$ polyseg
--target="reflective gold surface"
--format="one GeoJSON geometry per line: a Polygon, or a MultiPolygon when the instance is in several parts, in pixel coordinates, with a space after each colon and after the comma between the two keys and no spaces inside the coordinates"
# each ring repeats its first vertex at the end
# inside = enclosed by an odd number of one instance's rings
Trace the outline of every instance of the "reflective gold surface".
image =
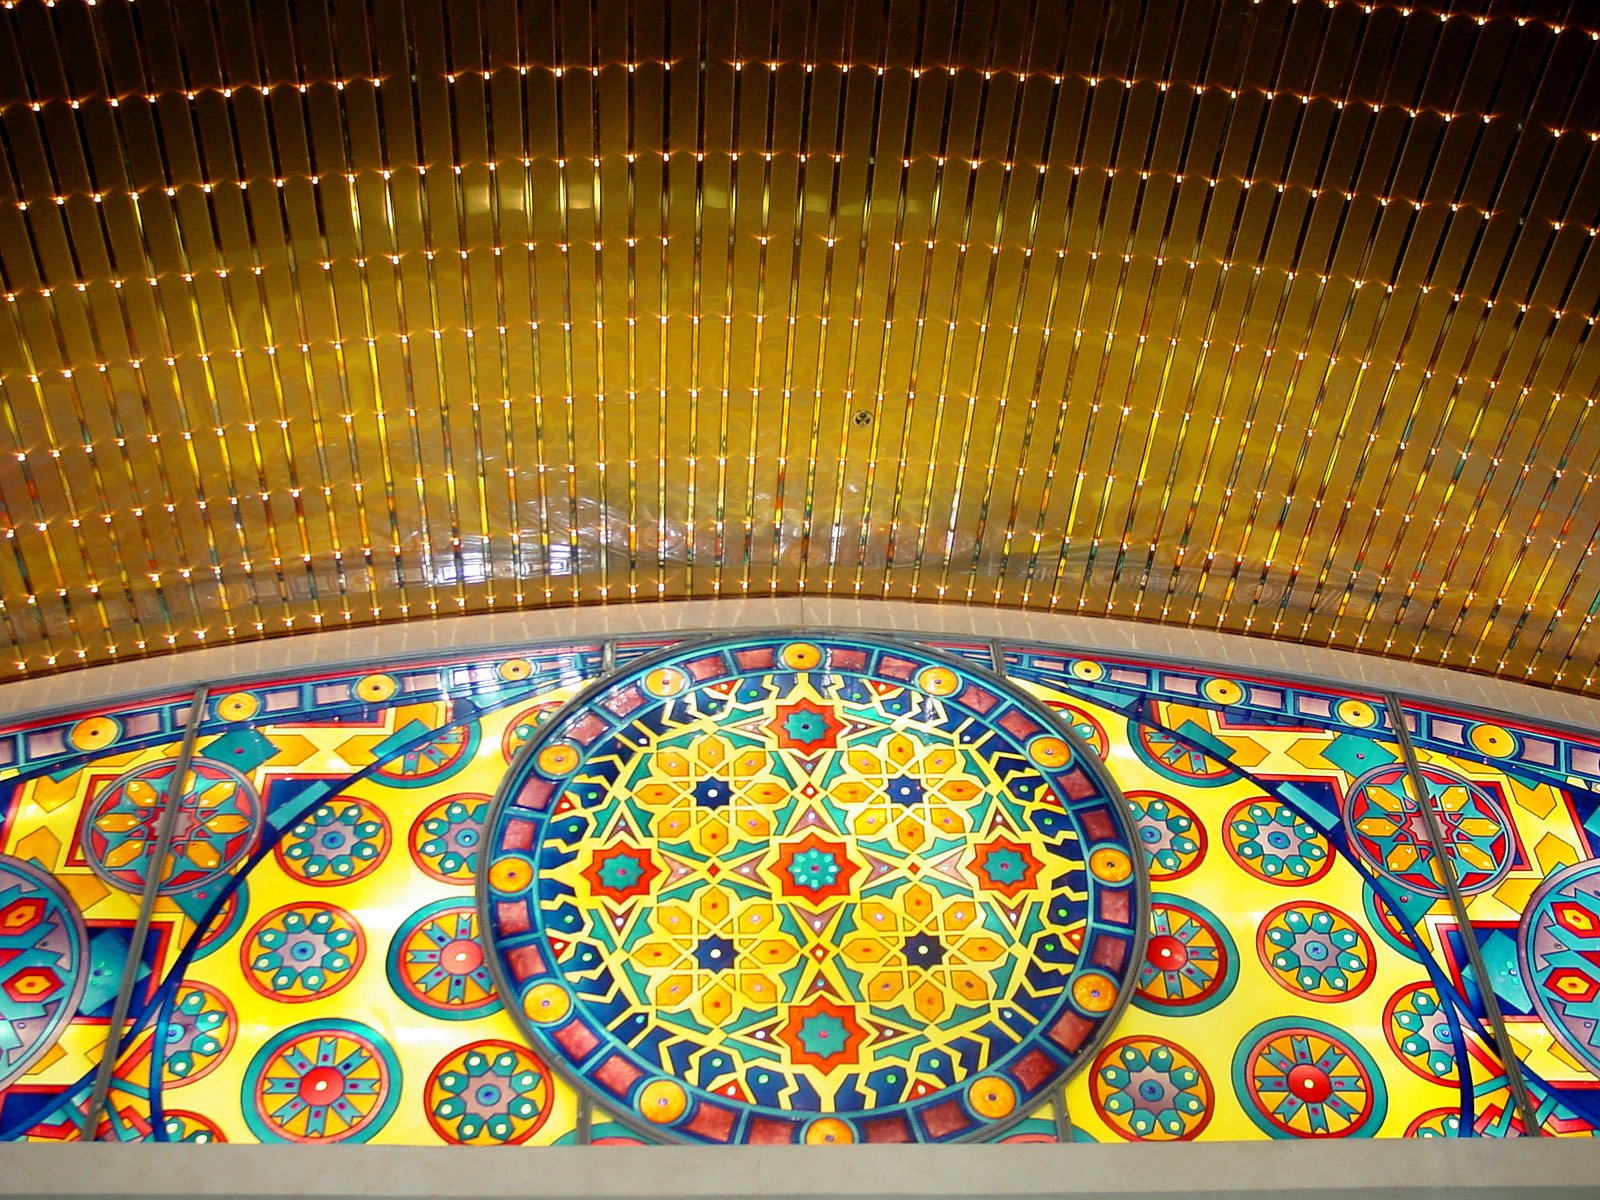
{"type": "Polygon", "coordinates": [[[223,641],[441,613],[666,597],[814,594],[976,602],[1189,624],[1403,656],[1595,691],[1596,356],[1600,20],[1585,4],[1490,5],[1487,14],[1350,2],[708,4],[19,0],[0,9],[0,381],[6,425],[0,475],[0,618],[16,676],[223,641]]]}

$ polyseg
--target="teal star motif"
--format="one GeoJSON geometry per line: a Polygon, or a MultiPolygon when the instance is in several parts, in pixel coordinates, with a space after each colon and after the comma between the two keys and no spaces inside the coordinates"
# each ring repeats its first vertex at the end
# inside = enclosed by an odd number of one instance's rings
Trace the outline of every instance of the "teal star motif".
{"type": "Polygon", "coordinates": [[[620,853],[605,860],[599,865],[599,876],[602,883],[606,888],[616,890],[625,890],[636,885],[642,874],[643,867],[635,858],[620,853]]]}
{"type": "Polygon", "coordinates": [[[832,852],[814,848],[802,851],[795,855],[789,867],[789,874],[797,885],[812,891],[818,891],[833,884],[839,876],[840,866],[832,852]]]}
{"type": "Polygon", "coordinates": [[[1026,878],[1027,865],[1021,855],[1015,851],[1003,848],[989,850],[984,860],[982,870],[994,882],[1003,885],[1009,885],[1022,882],[1026,878]]]}
{"type": "Polygon", "coordinates": [[[822,741],[828,735],[828,725],[821,714],[806,710],[797,710],[789,713],[784,719],[784,728],[786,736],[796,742],[808,745],[822,741]]]}
{"type": "Polygon", "coordinates": [[[803,1021],[799,1031],[799,1037],[806,1052],[824,1059],[845,1051],[848,1039],[848,1032],[842,1021],[832,1014],[820,1013],[809,1016],[803,1021]]]}

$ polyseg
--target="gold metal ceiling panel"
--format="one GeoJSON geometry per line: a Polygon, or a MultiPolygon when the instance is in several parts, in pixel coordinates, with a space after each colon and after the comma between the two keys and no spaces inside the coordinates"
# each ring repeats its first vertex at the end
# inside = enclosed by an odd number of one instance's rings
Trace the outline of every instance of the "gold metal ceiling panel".
{"type": "Polygon", "coordinates": [[[1019,606],[1188,624],[1385,653],[1594,691],[1599,362],[1591,334],[1600,306],[1600,26],[1580,3],[1409,5],[1331,0],[1125,4],[605,2],[18,0],[0,7],[0,438],[0,624],[18,675],[223,641],[441,613],[697,595],[839,594],[1019,606]]]}

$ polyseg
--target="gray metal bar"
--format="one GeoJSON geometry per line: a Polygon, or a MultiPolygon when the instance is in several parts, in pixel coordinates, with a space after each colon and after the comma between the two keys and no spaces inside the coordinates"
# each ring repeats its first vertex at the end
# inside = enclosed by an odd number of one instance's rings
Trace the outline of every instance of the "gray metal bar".
{"type": "Polygon", "coordinates": [[[578,1090],[576,1137],[577,1144],[584,1146],[592,1145],[593,1127],[593,1102],[587,1091],[578,1090]]]}
{"type": "Polygon", "coordinates": [[[669,1146],[601,1151],[586,1147],[512,1146],[489,1149],[374,1145],[235,1145],[131,1144],[109,1151],[96,1146],[11,1146],[0,1148],[0,1200],[145,1200],[429,1200],[470,1196],[485,1200],[1240,1200],[1595,1200],[1600,1148],[1593,1139],[1372,1139],[1182,1143],[849,1146],[669,1146]]]}
{"type": "Polygon", "coordinates": [[[1446,851],[1443,833],[1436,814],[1427,802],[1427,789],[1418,758],[1407,727],[1402,702],[1396,694],[1385,692],[1384,698],[1393,731],[1404,758],[1408,780],[1423,817],[1437,861],[1442,865],[1441,875],[1451,908],[1456,918],[1470,966],[1476,976],[1491,1034],[1506,1070],[1507,1083],[1529,1136],[1544,1136],[1521,1072],[1521,1061],[1516,1055],[1480,948],[1471,931],[1471,922],[1452,860],[1446,851]]]}
{"type": "Polygon", "coordinates": [[[208,688],[202,684],[193,694],[183,741],[163,797],[163,808],[138,912],[130,937],[127,960],[114,1004],[107,1036],[86,1113],[84,1141],[98,1140],[99,1125],[107,1105],[114,1070],[122,1045],[124,1028],[138,978],[138,972],[160,890],[164,882],[179,809],[178,800],[192,761],[194,748],[203,718],[208,688]]]}
{"type": "Polygon", "coordinates": [[[1055,1122],[1057,1140],[1062,1143],[1071,1143],[1073,1139],[1073,1129],[1067,1097],[1067,1090],[1064,1083],[1056,1091],[1052,1097],[1051,1105],[1055,1122]]]}

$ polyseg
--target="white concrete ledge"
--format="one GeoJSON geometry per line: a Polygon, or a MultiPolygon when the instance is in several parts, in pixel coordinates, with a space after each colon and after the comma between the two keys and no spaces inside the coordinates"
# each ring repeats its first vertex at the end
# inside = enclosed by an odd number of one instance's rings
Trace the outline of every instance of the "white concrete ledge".
{"type": "Polygon", "coordinates": [[[1600,699],[1404,660],[1209,631],[1131,621],[950,604],[818,598],[740,599],[618,604],[427,619],[346,630],[329,630],[224,646],[192,649],[166,656],[112,664],[36,679],[0,684],[0,718],[101,704],[106,701],[251,676],[549,641],[678,631],[693,633],[829,627],[900,632],[929,637],[1025,640],[1088,648],[1105,655],[1128,655],[1227,665],[1241,672],[1294,675],[1352,687],[1449,702],[1590,730],[1600,730],[1600,699]]]}
{"type": "Polygon", "coordinates": [[[698,1147],[412,1148],[353,1146],[13,1145],[0,1149],[0,1196],[113,1200],[238,1197],[242,1200],[429,1200],[448,1197],[608,1200],[1031,1200],[1065,1196],[1078,1200],[1224,1200],[1357,1200],[1593,1200],[1600,1192],[1600,1141],[1531,1139],[1510,1141],[1426,1140],[1176,1144],[702,1148],[698,1147]]]}

